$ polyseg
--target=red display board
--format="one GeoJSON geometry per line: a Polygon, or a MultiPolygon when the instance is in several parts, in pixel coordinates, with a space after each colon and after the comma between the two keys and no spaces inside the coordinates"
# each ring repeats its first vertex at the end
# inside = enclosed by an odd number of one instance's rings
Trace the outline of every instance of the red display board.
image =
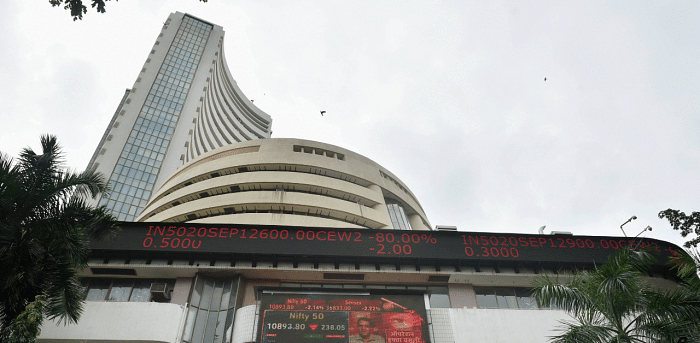
{"type": "Polygon", "coordinates": [[[665,266],[669,257],[681,250],[678,246],[663,241],[647,238],[499,233],[426,231],[410,231],[330,228],[315,228],[280,226],[222,224],[165,223],[143,223],[123,222],[121,235],[117,240],[91,242],[92,251],[139,251],[151,254],[190,254],[213,253],[219,254],[294,257],[312,257],[374,260],[391,259],[393,263],[414,260],[457,263],[475,261],[520,263],[521,262],[579,264],[603,263],[619,249],[647,249],[658,253],[658,266],[665,266]]]}
{"type": "Polygon", "coordinates": [[[388,295],[312,293],[299,293],[270,292],[262,294],[258,343],[298,343],[307,342],[330,343],[430,343],[426,321],[425,299],[423,295],[388,295]]]}

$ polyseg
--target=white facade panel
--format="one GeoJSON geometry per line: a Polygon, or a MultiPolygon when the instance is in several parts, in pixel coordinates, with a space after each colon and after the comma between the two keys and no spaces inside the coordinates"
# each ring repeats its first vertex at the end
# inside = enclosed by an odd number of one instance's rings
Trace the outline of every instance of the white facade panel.
{"type": "Polygon", "coordinates": [[[84,312],[77,325],[68,325],[58,324],[54,321],[45,321],[38,339],[39,343],[60,342],[154,342],[173,343],[177,342],[184,323],[185,307],[177,304],[148,302],[86,302],[84,312]]]}

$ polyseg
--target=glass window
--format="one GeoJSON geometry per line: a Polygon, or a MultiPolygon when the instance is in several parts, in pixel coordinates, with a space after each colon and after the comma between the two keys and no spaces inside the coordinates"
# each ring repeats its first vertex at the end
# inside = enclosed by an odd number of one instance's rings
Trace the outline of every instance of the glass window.
{"type": "Polygon", "coordinates": [[[150,299],[150,292],[151,280],[138,280],[134,283],[134,287],[131,294],[130,301],[135,302],[148,302],[150,299]]]}
{"type": "Polygon", "coordinates": [[[496,296],[499,308],[518,308],[515,295],[515,290],[512,288],[495,288],[496,296]]]}
{"type": "Polygon", "coordinates": [[[430,307],[433,308],[449,308],[451,307],[449,297],[449,295],[445,293],[430,293],[429,297],[430,303],[430,307]]]}
{"type": "Polygon", "coordinates": [[[196,316],[197,308],[193,306],[191,306],[188,313],[187,320],[185,326],[185,330],[183,336],[183,342],[191,342],[192,340],[193,329],[194,323],[196,316]]]}
{"type": "Polygon", "coordinates": [[[363,287],[363,285],[349,284],[345,284],[347,285],[343,285],[343,288],[348,289],[362,289],[363,287]]]}
{"type": "MultiPolygon", "coordinates": [[[[423,291],[427,289],[426,287],[422,286],[407,286],[406,289],[413,290],[419,290],[423,291]]],[[[437,289],[442,287],[430,287],[430,289],[437,289]]],[[[445,293],[447,290],[445,287],[444,289],[445,293]]]]}
{"type": "Polygon", "coordinates": [[[209,339],[215,338],[215,330],[217,325],[218,319],[218,310],[216,311],[210,311],[208,315],[207,322],[204,335],[207,339],[207,341],[212,341],[209,339]]]}
{"type": "Polygon", "coordinates": [[[208,313],[209,312],[203,309],[199,309],[196,316],[194,329],[192,337],[192,343],[199,343],[203,342],[203,335],[206,322],[206,318],[208,313]]]}
{"type": "Polygon", "coordinates": [[[107,301],[130,302],[149,302],[151,299],[150,287],[152,283],[164,283],[168,284],[168,289],[172,290],[174,286],[175,280],[169,279],[136,279],[122,278],[118,279],[104,278],[86,278],[81,281],[87,289],[86,301],[107,301]]]}
{"type": "Polygon", "coordinates": [[[107,300],[110,301],[128,301],[131,294],[132,288],[134,281],[127,279],[123,279],[121,280],[114,280],[112,286],[109,296],[107,300]]]}
{"type": "Polygon", "coordinates": [[[515,289],[518,305],[518,307],[522,309],[537,309],[538,305],[536,300],[533,296],[531,290],[523,288],[517,288],[515,289]]]}
{"type": "Polygon", "coordinates": [[[109,279],[95,279],[88,283],[88,291],[86,299],[88,301],[105,301],[111,283],[109,279]]]}
{"type": "Polygon", "coordinates": [[[197,282],[195,285],[194,290],[191,297],[191,302],[193,306],[200,307],[201,305],[200,303],[202,292],[204,288],[204,284],[203,280],[200,279],[202,278],[198,278],[197,282]]]}
{"type": "Polygon", "coordinates": [[[527,288],[499,287],[474,287],[477,298],[478,307],[483,308],[503,308],[526,309],[535,309],[539,308],[537,301],[532,295],[532,292],[527,288]]]}
{"type": "Polygon", "coordinates": [[[230,330],[236,305],[236,291],[238,283],[237,280],[224,279],[216,280],[204,278],[198,275],[195,285],[188,317],[183,338],[183,342],[211,342],[222,343],[230,340],[230,330]]]}
{"type": "Polygon", "coordinates": [[[223,310],[218,312],[218,315],[216,327],[216,331],[214,337],[214,343],[222,343],[224,340],[225,331],[227,331],[227,318],[229,313],[233,316],[233,311],[223,311],[223,310]]]}
{"type": "Polygon", "coordinates": [[[497,302],[494,288],[488,287],[474,287],[477,299],[477,303],[479,308],[498,308],[498,302],[497,302]]]}
{"type": "Polygon", "coordinates": [[[385,199],[387,205],[387,209],[389,213],[392,223],[393,228],[396,230],[412,230],[410,223],[406,215],[402,205],[396,201],[392,199],[385,199]]]}
{"type": "Polygon", "coordinates": [[[393,290],[402,290],[406,289],[406,286],[398,286],[392,285],[388,285],[387,284],[386,289],[393,290]]]}

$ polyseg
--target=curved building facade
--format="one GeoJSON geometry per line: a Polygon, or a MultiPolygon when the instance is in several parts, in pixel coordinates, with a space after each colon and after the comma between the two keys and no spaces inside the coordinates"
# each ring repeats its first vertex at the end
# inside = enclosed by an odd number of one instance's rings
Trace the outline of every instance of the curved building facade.
{"type": "Polygon", "coordinates": [[[217,148],[244,141],[269,138],[271,121],[269,116],[252,105],[252,102],[245,97],[230,73],[224,57],[223,44],[222,38],[216,61],[212,68],[206,89],[202,99],[201,110],[197,111],[197,116],[185,158],[186,162],[191,160],[202,154],[217,148]]]}
{"type": "Polygon", "coordinates": [[[234,223],[242,224],[411,230],[430,230],[430,224],[418,200],[396,176],[380,165],[365,157],[337,146],[302,139],[264,139],[233,144],[202,154],[179,170],[155,193],[138,220],[153,222],[234,223]]]}
{"type": "Polygon", "coordinates": [[[100,172],[107,177],[112,191],[99,200],[99,204],[108,207],[119,220],[132,221],[139,215],[154,191],[180,167],[189,160],[216,148],[243,141],[269,138],[271,133],[271,117],[259,109],[245,97],[228,70],[223,53],[223,42],[224,32],[222,27],[183,13],[172,13],[164,24],[156,41],[132,88],[127,90],[89,164],[87,169],[100,172]]]}

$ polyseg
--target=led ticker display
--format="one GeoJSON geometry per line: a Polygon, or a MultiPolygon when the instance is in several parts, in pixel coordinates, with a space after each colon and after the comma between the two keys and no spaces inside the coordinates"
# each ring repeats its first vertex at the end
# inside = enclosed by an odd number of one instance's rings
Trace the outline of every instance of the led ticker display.
{"type": "Polygon", "coordinates": [[[555,235],[428,231],[408,231],[359,229],[317,228],[252,225],[168,223],[139,223],[123,222],[121,237],[114,241],[91,242],[91,249],[101,251],[129,251],[191,253],[209,253],[255,255],[273,255],[291,257],[326,257],[372,259],[416,260],[487,261],[581,263],[602,263],[619,248],[648,249],[659,253],[659,264],[663,266],[669,256],[674,255],[680,248],[670,243],[648,238],[644,239],[621,237],[555,235]]]}
{"type": "Polygon", "coordinates": [[[260,312],[259,343],[298,343],[307,342],[330,343],[359,343],[363,342],[382,343],[430,343],[427,332],[425,302],[424,295],[419,295],[319,294],[305,294],[272,292],[262,294],[260,312]]]}

